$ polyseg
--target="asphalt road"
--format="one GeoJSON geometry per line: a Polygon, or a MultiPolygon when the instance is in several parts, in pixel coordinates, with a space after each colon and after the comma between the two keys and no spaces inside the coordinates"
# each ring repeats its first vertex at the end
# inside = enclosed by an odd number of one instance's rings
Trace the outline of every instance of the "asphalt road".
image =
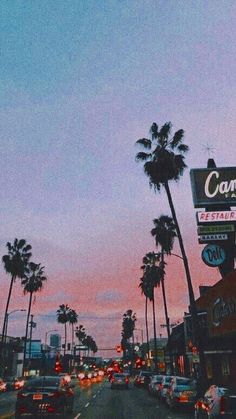
{"type": "MultiPolygon", "coordinates": [[[[147,390],[136,388],[131,382],[129,390],[123,389],[115,389],[111,390],[109,381],[105,380],[100,383],[94,383],[81,386],[76,385],[75,392],[74,410],[73,414],[67,415],[67,419],[194,419],[194,412],[187,412],[179,411],[173,412],[163,405],[155,398],[149,395],[147,390]]],[[[0,395],[0,419],[14,419],[14,407],[16,396],[16,392],[9,392],[0,395]]]]}

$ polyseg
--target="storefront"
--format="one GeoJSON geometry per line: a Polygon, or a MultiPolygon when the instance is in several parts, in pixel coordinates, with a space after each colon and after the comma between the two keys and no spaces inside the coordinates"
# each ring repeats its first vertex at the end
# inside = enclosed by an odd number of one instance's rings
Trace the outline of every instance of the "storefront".
{"type": "Polygon", "coordinates": [[[207,311],[207,319],[208,337],[203,340],[204,350],[206,362],[206,367],[209,383],[219,384],[236,389],[236,270],[234,270],[201,295],[196,302],[198,311],[207,311]]]}

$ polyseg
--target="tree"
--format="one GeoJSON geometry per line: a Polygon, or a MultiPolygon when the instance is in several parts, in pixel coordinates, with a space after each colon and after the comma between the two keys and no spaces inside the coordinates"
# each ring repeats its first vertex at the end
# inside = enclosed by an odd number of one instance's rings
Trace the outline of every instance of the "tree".
{"type": "Polygon", "coordinates": [[[28,265],[28,272],[22,280],[21,282],[23,287],[24,287],[23,290],[24,294],[29,294],[29,302],[27,316],[25,336],[24,346],[23,367],[23,376],[24,374],[26,355],[26,350],[28,334],[29,319],[31,311],[32,300],[33,294],[39,292],[43,287],[44,281],[48,280],[44,274],[44,267],[41,266],[41,264],[36,264],[32,262],[31,261],[28,265]]]}
{"type": "Polygon", "coordinates": [[[128,343],[129,339],[132,338],[133,345],[133,349],[132,353],[134,350],[134,335],[135,324],[137,320],[136,315],[131,309],[129,309],[123,314],[122,329],[122,339],[121,344],[123,348],[130,349],[130,345],[128,343]]]}
{"type": "Polygon", "coordinates": [[[67,329],[66,325],[69,321],[70,311],[71,310],[69,306],[64,304],[61,304],[59,307],[58,311],[57,309],[57,319],[58,323],[64,324],[64,331],[65,335],[64,340],[64,357],[66,352],[67,338],[67,329]]]}
{"type": "Polygon", "coordinates": [[[79,327],[77,325],[76,329],[75,334],[78,339],[82,344],[84,342],[82,341],[86,338],[86,334],[84,326],[80,324],[79,327]]]}
{"type": "Polygon", "coordinates": [[[162,267],[156,266],[156,262],[160,262],[160,255],[153,252],[149,252],[144,256],[143,260],[143,264],[141,268],[144,272],[143,277],[143,282],[142,287],[145,291],[148,299],[152,302],[153,321],[154,343],[154,358],[155,368],[157,371],[157,344],[156,327],[155,304],[155,296],[154,289],[160,284],[161,278],[163,274],[162,267]]]}
{"type": "Polygon", "coordinates": [[[73,351],[74,341],[74,323],[75,325],[78,321],[78,315],[74,309],[70,309],[68,315],[68,321],[71,326],[72,338],[72,349],[73,351]]]}
{"type": "MultiPolygon", "coordinates": [[[[169,346],[170,344],[170,323],[169,319],[166,298],[164,278],[165,280],[165,273],[164,266],[165,268],[164,254],[170,255],[173,248],[174,240],[176,236],[175,225],[172,218],[166,215],[161,215],[158,219],[154,219],[153,222],[155,227],[151,230],[152,237],[154,235],[157,248],[160,246],[161,248],[161,262],[160,262],[163,267],[163,275],[161,278],[162,293],[163,299],[165,316],[167,331],[169,346]]],[[[173,374],[173,363],[171,345],[170,347],[171,371],[173,374]]]]}
{"type": "Polygon", "coordinates": [[[141,290],[141,292],[145,297],[145,320],[146,336],[146,340],[148,357],[149,359],[149,350],[150,352],[149,343],[149,339],[148,320],[148,298],[150,298],[148,286],[147,281],[145,281],[145,277],[144,274],[142,278],[140,278],[140,282],[139,286],[141,290]]]}
{"type": "Polygon", "coordinates": [[[153,123],[150,129],[150,138],[144,138],[140,139],[135,143],[142,146],[147,152],[138,152],[135,160],[144,162],[144,173],[148,176],[150,187],[159,192],[163,186],[166,193],[174,222],[179,243],[185,270],[189,299],[190,311],[192,322],[193,336],[194,342],[199,349],[201,376],[205,378],[205,371],[204,354],[201,345],[201,341],[198,328],[198,323],[197,312],[189,266],[175,210],[169,186],[169,181],[178,181],[183,174],[186,167],[184,154],[188,151],[188,146],[183,144],[184,130],[182,129],[175,132],[172,137],[171,132],[172,126],[171,122],[166,122],[160,129],[156,123],[153,123]]]}
{"type": "Polygon", "coordinates": [[[83,344],[88,347],[88,355],[90,350],[94,353],[98,351],[96,350],[98,350],[95,340],[89,335],[87,336],[83,339],[83,344]]]}
{"type": "Polygon", "coordinates": [[[8,295],[4,316],[4,320],[3,325],[1,343],[2,341],[2,358],[4,358],[4,353],[3,348],[5,339],[6,323],[9,306],[12,292],[13,285],[17,277],[21,279],[24,278],[27,271],[27,267],[29,260],[32,255],[31,251],[31,245],[27,244],[25,239],[18,240],[16,237],[13,243],[7,242],[6,246],[8,250],[8,254],[3,256],[2,260],[5,270],[7,274],[11,275],[11,280],[8,295]]]}

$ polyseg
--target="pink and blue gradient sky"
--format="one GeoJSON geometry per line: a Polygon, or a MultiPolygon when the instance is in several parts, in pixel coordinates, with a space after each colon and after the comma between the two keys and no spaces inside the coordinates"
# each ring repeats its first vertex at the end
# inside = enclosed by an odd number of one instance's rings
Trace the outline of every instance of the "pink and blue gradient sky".
{"type": "MultiPolygon", "coordinates": [[[[220,277],[217,271],[204,265],[200,257],[202,246],[198,245],[195,215],[190,187],[189,168],[206,166],[208,156],[206,150],[207,144],[214,148],[213,156],[218,166],[235,166],[236,108],[236,5],[235,1],[185,1],[161,0],[142,2],[136,0],[86,1],[43,0],[39,2],[2,1],[1,3],[1,36],[2,40],[0,86],[1,150],[1,189],[0,255],[6,254],[5,244],[17,237],[26,239],[33,247],[33,260],[44,265],[48,280],[44,290],[37,297],[32,309],[38,326],[33,336],[43,338],[46,330],[57,328],[63,336],[63,328],[56,324],[55,311],[61,303],[68,304],[79,313],[79,321],[95,339],[99,347],[115,347],[120,340],[122,313],[131,307],[138,315],[138,329],[144,328],[144,301],[138,288],[142,258],[147,251],[156,250],[150,233],[153,219],[163,214],[170,214],[165,193],[155,195],[150,189],[141,165],[135,164],[136,140],[147,135],[153,121],[162,124],[170,120],[174,130],[184,128],[185,142],[191,147],[186,159],[188,168],[180,182],[171,187],[189,258],[196,297],[199,284],[212,284],[220,277]]],[[[166,283],[171,321],[180,320],[188,305],[187,289],[181,260],[173,257],[168,261],[166,283]]],[[[9,319],[9,333],[16,336],[24,335],[25,313],[19,313],[9,319]]],[[[27,307],[27,301],[18,282],[14,288],[10,310],[27,307]]],[[[1,265],[0,277],[1,285],[0,309],[3,314],[9,281],[1,265]]],[[[163,311],[161,294],[158,290],[157,323],[163,323],[163,311]]],[[[176,243],[174,252],[180,252],[176,243]]]]}

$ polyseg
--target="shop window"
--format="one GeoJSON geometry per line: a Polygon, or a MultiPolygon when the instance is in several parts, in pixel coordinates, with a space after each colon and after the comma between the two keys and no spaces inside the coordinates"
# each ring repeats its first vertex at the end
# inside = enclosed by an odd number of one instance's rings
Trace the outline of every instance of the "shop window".
{"type": "Polygon", "coordinates": [[[208,358],[206,362],[207,378],[210,379],[213,377],[212,366],[212,360],[208,358]]]}
{"type": "Polygon", "coordinates": [[[225,376],[230,375],[230,370],[229,361],[228,357],[224,357],[221,361],[221,365],[222,375],[225,376]]]}

